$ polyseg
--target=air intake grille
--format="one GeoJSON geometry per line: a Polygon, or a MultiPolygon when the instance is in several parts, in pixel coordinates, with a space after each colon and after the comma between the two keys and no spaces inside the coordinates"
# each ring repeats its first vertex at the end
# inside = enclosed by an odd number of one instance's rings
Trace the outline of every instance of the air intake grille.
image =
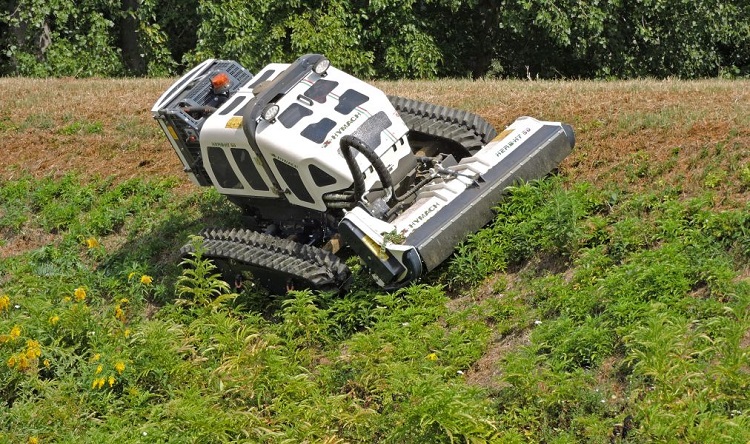
{"type": "Polygon", "coordinates": [[[238,63],[234,61],[216,60],[202,71],[181,85],[182,89],[167,105],[158,110],[156,118],[162,120],[175,130],[177,137],[176,142],[181,153],[187,163],[184,167],[193,173],[201,185],[210,185],[210,180],[203,165],[203,161],[200,155],[200,145],[199,140],[200,130],[207,117],[194,117],[186,112],[183,107],[219,107],[241,87],[248,83],[252,79],[253,75],[238,63]],[[221,95],[214,94],[211,83],[211,77],[221,72],[225,72],[230,78],[229,90],[221,95]]]}

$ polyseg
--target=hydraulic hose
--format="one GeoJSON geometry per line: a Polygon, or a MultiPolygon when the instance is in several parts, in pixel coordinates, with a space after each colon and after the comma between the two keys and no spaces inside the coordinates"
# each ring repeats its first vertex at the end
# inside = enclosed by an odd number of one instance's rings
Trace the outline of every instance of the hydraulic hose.
{"type": "Polygon", "coordinates": [[[341,137],[340,146],[342,154],[352,175],[354,184],[354,189],[353,193],[335,193],[329,194],[324,197],[327,206],[331,208],[342,208],[351,209],[360,201],[365,192],[365,180],[364,175],[357,164],[355,158],[352,148],[364,155],[374,168],[386,193],[384,197],[386,201],[390,200],[393,195],[393,187],[392,178],[387,168],[383,162],[371,148],[359,138],[349,135],[341,137]]]}

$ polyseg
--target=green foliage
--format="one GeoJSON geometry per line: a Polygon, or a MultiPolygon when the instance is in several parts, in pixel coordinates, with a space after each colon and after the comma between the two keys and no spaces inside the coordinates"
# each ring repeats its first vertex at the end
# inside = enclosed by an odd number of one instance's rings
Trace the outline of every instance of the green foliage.
{"type": "MultiPolygon", "coordinates": [[[[78,121],[75,121],[58,130],[59,134],[70,135],[81,133],[90,134],[98,134],[102,132],[103,128],[101,122],[95,122],[89,123],[78,121]]],[[[45,127],[44,123],[41,127],[45,127]]]]}
{"type": "Polygon", "coordinates": [[[496,221],[462,246],[442,277],[469,290],[448,295],[440,285],[418,284],[390,293],[378,291],[360,282],[344,297],[301,290],[267,302],[262,313],[247,310],[248,293],[233,301],[213,264],[203,258],[199,239],[182,269],[158,263],[179,261],[173,252],[209,209],[231,218],[214,191],[188,197],[170,193],[170,182],[91,180],[83,184],[78,176],[22,178],[0,182],[0,228],[11,243],[25,233],[41,233],[45,240],[0,257],[0,409],[0,437],[11,442],[62,440],[122,441],[377,442],[609,442],[627,441],[744,442],[748,441],[748,332],[750,328],[750,285],[746,280],[750,218],[747,206],[717,210],[710,195],[687,199],[667,190],[635,195],[594,190],[586,184],[570,184],[558,178],[517,185],[499,205],[496,221]],[[473,286],[494,272],[493,281],[473,286]]]}
{"type": "Polygon", "coordinates": [[[148,207],[162,200],[170,186],[169,182],[146,184],[137,179],[126,181],[117,185],[102,181],[82,187],[82,178],[74,174],[68,174],[59,179],[47,178],[36,180],[25,178],[9,184],[1,184],[0,195],[4,197],[0,203],[0,207],[5,210],[0,218],[0,227],[6,227],[11,233],[20,231],[25,225],[51,233],[65,233],[67,242],[81,242],[92,236],[101,236],[114,233],[121,229],[127,219],[135,217],[138,223],[143,223],[148,217],[148,207]]]}
{"type": "Polygon", "coordinates": [[[236,298],[237,294],[231,293],[229,284],[221,279],[221,274],[216,266],[210,260],[203,257],[204,250],[200,236],[191,236],[191,244],[194,250],[181,263],[183,270],[176,283],[176,293],[180,298],[177,302],[184,305],[190,305],[194,304],[205,307],[209,307],[215,310],[229,300],[236,298]]]}
{"type": "MultiPolygon", "coordinates": [[[[599,441],[618,423],[637,423],[634,440],[660,440],[736,442],[746,440],[746,402],[736,394],[750,383],[750,379],[736,366],[748,362],[745,350],[748,328],[747,307],[750,300],[746,279],[737,276],[737,269],[746,267],[747,208],[715,212],[710,195],[678,201],[669,191],[604,201],[599,196],[562,190],[554,181],[516,187],[500,205],[498,219],[490,229],[498,244],[504,244],[507,257],[521,251],[520,261],[549,255],[572,261],[572,268],[560,272],[553,267],[524,275],[525,302],[535,319],[529,335],[529,344],[503,359],[503,386],[497,397],[501,407],[500,423],[507,426],[502,438],[511,440],[524,435],[534,441],[550,440],[599,441]],[[576,223],[565,228],[572,235],[561,243],[555,243],[555,230],[537,230],[534,236],[526,234],[529,227],[560,212],[559,193],[577,202],[565,206],[576,209],[576,223]],[[509,226],[497,223],[504,217],[509,226]]],[[[484,258],[486,243],[472,240],[451,264],[452,272],[464,276],[465,254],[484,258]]]]}
{"type": "Polygon", "coordinates": [[[69,75],[89,76],[94,75],[117,75],[122,73],[123,68],[118,56],[117,47],[110,30],[114,25],[110,15],[102,13],[107,10],[107,2],[93,0],[77,5],[73,2],[59,1],[46,2],[34,1],[19,3],[4,23],[10,29],[20,30],[15,41],[6,36],[6,56],[15,60],[15,69],[18,74],[30,76],[69,75]],[[86,60],[85,67],[79,60],[86,60]]]}
{"type": "Polygon", "coordinates": [[[337,339],[343,340],[355,333],[370,327],[376,320],[377,303],[372,297],[369,290],[353,290],[342,296],[336,295],[331,295],[331,301],[327,304],[330,315],[330,322],[331,336],[337,339]]]}
{"type": "Polygon", "coordinates": [[[312,52],[326,54],[336,66],[360,76],[394,78],[429,78],[451,76],[537,78],[564,77],[587,78],[675,77],[746,77],[750,63],[750,7],[721,0],[690,2],[655,0],[631,2],[571,1],[525,1],[505,4],[484,0],[373,1],[335,0],[311,4],[294,0],[275,1],[245,0],[183,2],[174,0],[84,0],[21,1],[3,0],[4,10],[12,12],[0,19],[1,73],[31,76],[77,76],[170,75],[182,71],[209,57],[237,59],[253,72],[271,62],[290,62],[299,55],[312,52]]]}
{"type": "Polygon", "coordinates": [[[750,164],[747,164],[741,169],[740,176],[741,185],[744,190],[750,189],[750,164]]]}
{"type": "Polygon", "coordinates": [[[462,285],[476,283],[492,271],[502,271],[508,266],[528,259],[535,254],[544,254],[566,260],[578,250],[584,236],[584,229],[581,222],[584,217],[595,212],[604,205],[603,196],[598,196],[585,184],[572,191],[563,190],[558,179],[522,184],[508,189],[509,195],[502,201],[497,209],[497,216],[490,229],[469,236],[467,243],[458,247],[457,253],[450,266],[448,282],[452,285],[462,285]]]}
{"type": "Polygon", "coordinates": [[[134,9],[128,9],[125,2],[106,0],[93,0],[77,1],[63,0],[41,1],[35,0],[19,2],[8,0],[6,10],[12,12],[0,19],[0,25],[8,31],[0,40],[6,61],[0,67],[0,72],[26,76],[74,76],[79,77],[102,76],[119,76],[135,74],[166,75],[172,73],[174,63],[165,42],[167,38],[155,18],[157,9],[170,8],[171,1],[149,0],[135,3],[139,6],[134,9]],[[130,40],[139,52],[138,56],[145,59],[147,70],[141,70],[123,57],[124,40],[130,40]],[[124,23],[132,17],[139,25],[130,31],[124,23]]]}
{"type": "Polygon", "coordinates": [[[385,442],[403,442],[407,441],[424,442],[451,442],[455,440],[482,441],[492,437],[495,427],[486,417],[490,412],[490,405],[482,406],[475,394],[444,383],[440,379],[427,377],[410,383],[401,389],[411,400],[394,422],[394,429],[385,442]]]}
{"type": "Polygon", "coordinates": [[[224,2],[204,1],[199,4],[199,14],[202,19],[197,47],[185,57],[192,64],[217,55],[235,59],[254,71],[270,62],[290,62],[297,56],[310,52],[326,54],[336,66],[359,76],[411,77],[432,77],[436,75],[442,56],[426,24],[418,15],[413,2],[356,2],[341,0],[326,2],[318,6],[288,0],[270,3],[262,1],[224,2]],[[377,60],[384,62],[372,65],[377,60]]]}
{"type": "Polygon", "coordinates": [[[292,292],[291,297],[282,303],[281,324],[281,334],[286,341],[299,347],[314,347],[322,344],[326,340],[330,322],[328,313],[315,305],[315,298],[311,291],[304,291],[300,292],[292,292]]]}
{"type": "Polygon", "coordinates": [[[747,54],[743,45],[728,44],[727,37],[747,42],[748,8],[718,0],[711,0],[687,3],[655,0],[638,2],[585,2],[563,1],[522,2],[500,8],[492,19],[503,31],[497,35],[498,48],[519,48],[495,54],[504,71],[516,76],[543,77],[571,76],[576,77],[622,78],[648,76],[662,77],[673,76],[689,78],[747,72],[747,54]],[[730,22],[741,23],[738,27],[730,26],[730,22]]]}
{"type": "Polygon", "coordinates": [[[29,218],[29,207],[26,198],[32,187],[31,179],[26,178],[9,183],[0,183],[0,208],[2,208],[2,217],[0,217],[0,232],[9,237],[17,234],[29,218]]]}

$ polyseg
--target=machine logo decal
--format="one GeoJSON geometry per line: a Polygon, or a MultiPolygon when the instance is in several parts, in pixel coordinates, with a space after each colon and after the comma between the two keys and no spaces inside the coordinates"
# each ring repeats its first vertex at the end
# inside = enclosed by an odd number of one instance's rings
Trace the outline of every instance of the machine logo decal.
{"type": "Polygon", "coordinates": [[[210,144],[210,145],[223,148],[233,148],[237,147],[237,144],[232,142],[221,142],[216,141],[208,143],[210,144]]]}
{"type": "Polygon", "coordinates": [[[503,156],[510,151],[511,147],[512,148],[522,141],[522,139],[531,132],[531,128],[525,128],[522,132],[514,137],[495,152],[495,156],[499,157],[503,156]]]}
{"type": "Polygon", "coordinates": [[[294,163],[286,159],[281,157],[274,153],[273,152],[272,156],[274,159],[280,162],[290,166],[296,169],[299,168],[294,163]]]}
{"type": "Polygon", "coordinates": [[[347,128],[348,128],[357,120],[361,117],[363,113],[359,111],[351,117],[341,126],[334,132],[332,133],[331,138],[327,140],[323,143],[323,147],[327,147],[335,140],[345,132],[347,128]]]}
{"type": "Polygon", "coordinates": [[[410,222],[408,226],[408,230],[414,230],[420,226],[429,218],[432,213],[440,207],[440,202],[435,202],[410,222]]]}

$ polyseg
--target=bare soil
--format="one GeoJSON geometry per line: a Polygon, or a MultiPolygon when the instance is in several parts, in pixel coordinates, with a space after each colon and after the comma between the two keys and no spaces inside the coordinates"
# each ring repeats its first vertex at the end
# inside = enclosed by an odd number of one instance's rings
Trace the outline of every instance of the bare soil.
{"type": "Polygon", "coordinates": [[[482,357],[468,369],[465,375],[466,381],[470,384],[480,386],[492,390],[498,390],[502,388],[501,379],[502,375],[498,364],[503,357],[509,352],[523,346],[530,345],[530,330],[528,329],[517,333],[503,337],[499,337],[489,344],[488,349],[482,357]]]}

